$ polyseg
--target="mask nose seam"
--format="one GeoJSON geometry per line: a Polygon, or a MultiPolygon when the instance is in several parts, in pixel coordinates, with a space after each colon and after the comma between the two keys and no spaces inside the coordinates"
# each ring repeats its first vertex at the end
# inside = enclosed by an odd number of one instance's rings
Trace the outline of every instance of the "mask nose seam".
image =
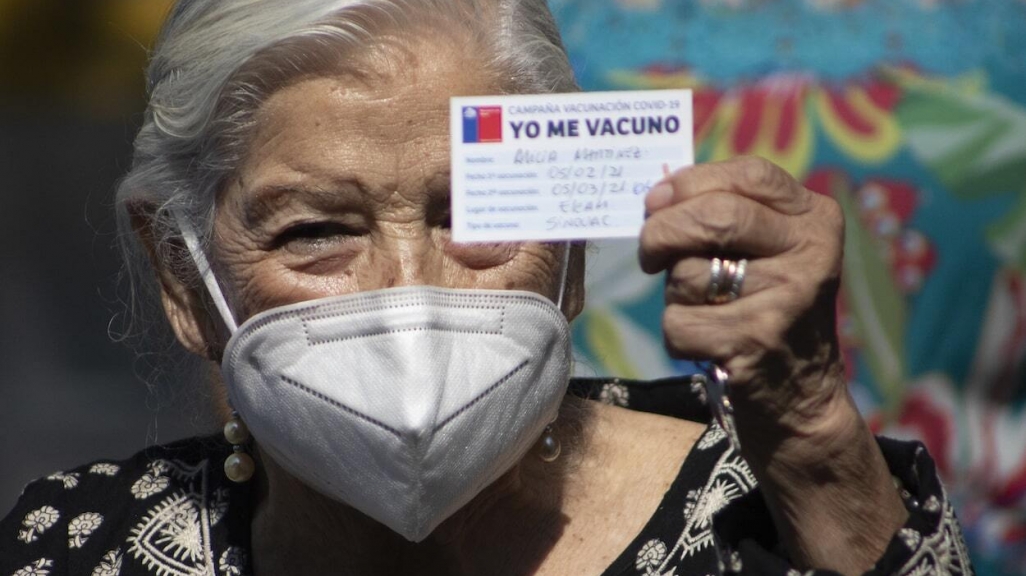
{"type": "Polygon", "coordinates": [[[394,436],[399,440],[403,440],[403,436],[400,432],[385,424],[314,390],[285,376],[281,376],[282,382],[319,399],[324,402],[337,408],[370,424],[378,427],[394,436]]]}
{"type": "Polygon", "coordinates": [[[528,365],[529,361],[525,360],[515,367],[503,377],[483,391],[450,416],[436,426],[433,430],[434,434],[439,431],[494,391],[509,380],[528,365]]]}

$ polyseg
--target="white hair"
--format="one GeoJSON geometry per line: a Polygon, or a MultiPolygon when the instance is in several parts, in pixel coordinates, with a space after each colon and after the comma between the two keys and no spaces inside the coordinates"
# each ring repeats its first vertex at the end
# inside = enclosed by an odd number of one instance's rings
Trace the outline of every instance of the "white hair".
{"type": "Polygon", "coordinates": [[[209,238],[216,196],[239,165],[259,106],[275,91],[300,76],[347,68],[374,47],[435,35],[453,40],[471,58],[479,60],[483,73],[492,74],[501,91],[513,93],[568,92],[578,90],[555,23],[544,0],[179,0],[169,15],[152,54],[148,75],[148,105],[135,143],[132,167],[117,189],[116,204],[118,228],[130,286],[130,319],[136,311],[136,290],[152,282],[144,251],[132,228],[132,217],[144,216],[159,259],[180,274],[193,267],[182,266],[181,245],[171,213],[185,214],[204,239],[209,238]]]}

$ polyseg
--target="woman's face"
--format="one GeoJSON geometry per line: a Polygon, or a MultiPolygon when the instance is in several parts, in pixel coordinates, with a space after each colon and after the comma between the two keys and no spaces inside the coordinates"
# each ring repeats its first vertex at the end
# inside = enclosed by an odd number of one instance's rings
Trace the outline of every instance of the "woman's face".
{"type": "Polygon", "coordinates": [[[450,237],[450,183],[449,96],[495,93],[497,86],[474,71],[478,67],[460,58],[439,56],[439,51],[418,50],[431,56],[365,80],[346,75],[305,79],[273,94],[259,111],[254,140],[237,174],[218,199],[212,248],[224,288],[239,322],[271,307],[327,296],[399,286],[425,284],[445,287],[530,290],[556,300],[562,245],[532,243],[510,244],[455,244],[450,237]]]}

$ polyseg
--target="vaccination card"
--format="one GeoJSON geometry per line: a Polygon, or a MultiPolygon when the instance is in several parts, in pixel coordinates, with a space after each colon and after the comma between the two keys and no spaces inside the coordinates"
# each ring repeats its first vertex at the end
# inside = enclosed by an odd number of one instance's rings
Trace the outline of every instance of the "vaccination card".
{"type": "Polygon", "coordinates": [[[645,193],[669,172],[693,164],[692,98],[688,89],[589,93],[459,97],[451,98],[452,172],[452,238],[457,242],[545,241],[637,237],[643,224],[645,193]]]}

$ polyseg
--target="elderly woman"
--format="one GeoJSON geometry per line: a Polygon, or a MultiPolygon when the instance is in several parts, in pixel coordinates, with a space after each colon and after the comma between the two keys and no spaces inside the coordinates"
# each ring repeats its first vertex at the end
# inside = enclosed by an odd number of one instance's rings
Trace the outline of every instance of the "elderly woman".
{"type": "Polygon", "coordinates": [[[456,95],[567,92],[577,88],[544,0],[179,0],[152,56],[149,106],[135,146],[135,162],[118,193],[119,218],[130,247],[151,261],[165,315],[182,346],[222,368],[215,382],[225,435],[148,449],[124,463],[99,462],[31,484],[0,530],[0,576],[40,574],[575,574],[792,573],[792,569],[895,573],[970,570],[953,515],[922,448],[873,438],[846,391],[834,328],[834,302],[841,265],[843,219],[835,202],[805,190],[783,171],[757,158],[700,166],[669,175],[648,194],[639,257],[642,270],[667,273],[665,343],[672,355],[714,360],[727,371],[741,451],[734,450],[686,380],[618,384],[629,389],[631,410],[596,402],[602,381],[570,380],[569,322],[582,310],[584,257],[582,244],[456,244],[449,236],[449,97],[456,95]],[[709,303],[710,258],[748,258],[745,283],[733,265],[739,299],[709,303]]]}

